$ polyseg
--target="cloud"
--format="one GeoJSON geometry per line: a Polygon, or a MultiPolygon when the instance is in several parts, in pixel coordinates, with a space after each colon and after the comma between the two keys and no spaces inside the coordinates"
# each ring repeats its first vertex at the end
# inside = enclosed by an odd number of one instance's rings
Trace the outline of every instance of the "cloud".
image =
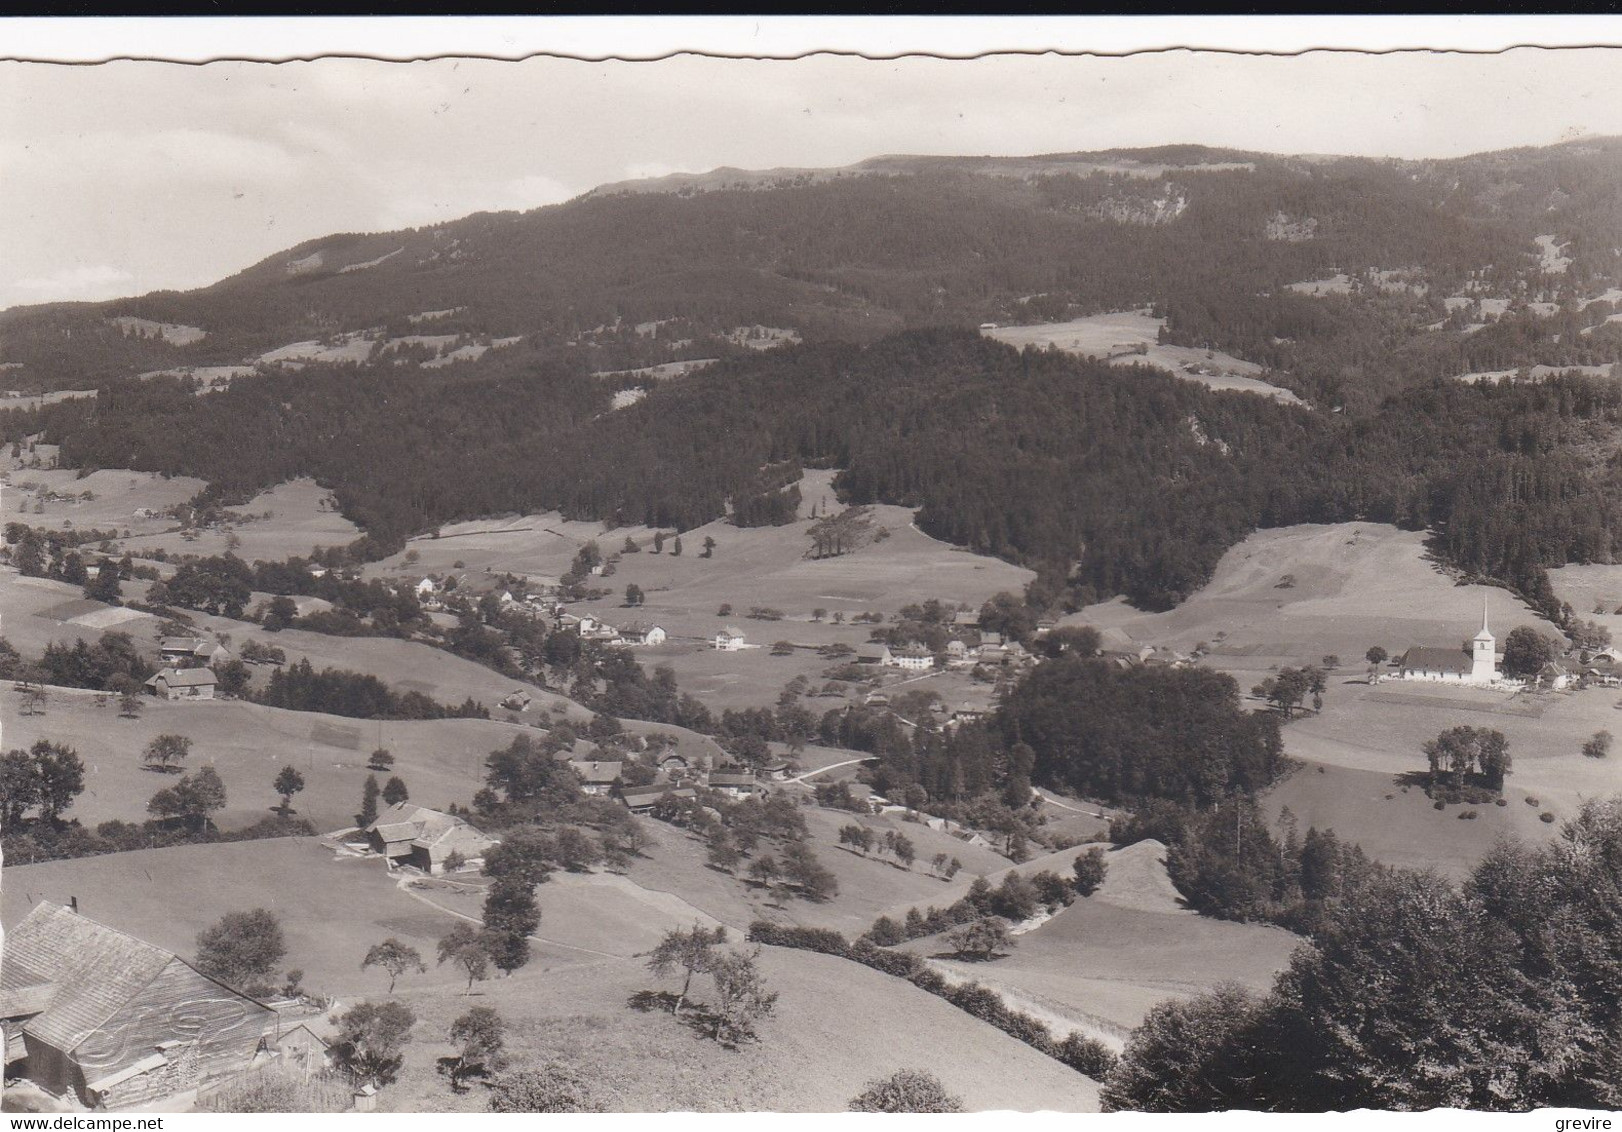
{"type": "Polygon", "coordinates": [[[136,277],[129,272],[111,265],[99,264],[64,268],[46,275],[16,280],[11,287],[22,295],[42,296],[48,299],[95,299],[115,297],[129,293],[129,286],[136,277]]]}

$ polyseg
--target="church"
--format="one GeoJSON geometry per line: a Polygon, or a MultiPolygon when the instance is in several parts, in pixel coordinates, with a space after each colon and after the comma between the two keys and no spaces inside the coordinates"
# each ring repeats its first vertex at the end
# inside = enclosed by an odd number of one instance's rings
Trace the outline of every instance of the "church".
{"type": "Polygon", "coordinates": [[[1454,649],[1442,647],[1416,646],[1410,648],[1397,660],[1398,678],[1472,685],[1491,685],[1500,679],[1496,641],[1488,626],[1486,598],[1484,596],[1482,628],[1467,645],[1454,649]]]}

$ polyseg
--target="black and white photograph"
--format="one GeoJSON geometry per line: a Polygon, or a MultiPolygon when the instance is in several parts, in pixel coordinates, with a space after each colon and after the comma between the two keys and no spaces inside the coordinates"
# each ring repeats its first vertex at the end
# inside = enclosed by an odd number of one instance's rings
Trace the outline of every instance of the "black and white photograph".
{"type": "Polygon", "coordinates": [[[0,20],[0,1021],[6,1118],[257,1113],[975,1113],[1515,1113],[1622,1110],[1622,17],[1291,19],[448,18],[321,20],[0,20]]]}

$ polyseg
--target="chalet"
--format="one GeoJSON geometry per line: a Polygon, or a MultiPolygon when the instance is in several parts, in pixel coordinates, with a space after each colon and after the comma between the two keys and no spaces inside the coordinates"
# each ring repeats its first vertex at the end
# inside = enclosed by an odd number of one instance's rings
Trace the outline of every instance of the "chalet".
{"type": "Polygon", "coordinates": [[[144,682],[148,694],[171,700],[214,699],[217,680],[212,670],[205,668],[193,668],[183,669],[165,668],[144,682]]]}
{"type": "Polygon", "coordinates": [[[363,833],[370,848],[385,857],[390,868],[399,865],[411,866],[425,873],[442,872],[447,858],[455,851],[464,861],[480,857],[499,840],[484,835],[460,818],[406,802],[387,808],[363,833]]]}
{"type": "Polygon", "coordinates": [[[638,622],[630,625],[621,630],[621,635],[628,644],[638,646],[656,646],[664,643],[667,638],[667,633],[662,627],[655,625],[648,625],[638,622]]]}
{"type": "Polygon", "coordinates": [[[792,767],[788,761],[780,759],[776,759],[767,763],[760,768],[762,773],[774,781],[786,781],[790,776],[792,767]]]}
{"type": "Polygon", "coordinates": [[[969,649],[965,642],[959,639],[953,639],[947,642],[945,650],[947,657],[953,660],[959,660],[967,658],[969,654],[969,649]]]}
{"type": "Polygon", "coordinates": [[[51,903],[41,901],[5,938],[4,966],[0,970],[0,1014],[7,1036],[7,1062],[19,1051],[27,1063],[21,1074],[49,1093],[95,1108],[126,1108],[172,1097],[238,1074],[250,1066],[265,1037],[276,1029],[277,1017],[272,1008],[206,976],[170,952],[51,903]]]}
{"type": "Polygon", "coordinates": [[[744,634],[735,628],[727,627],[715,633],[714,642],[714,648],[723,651],[737,651],[743,649],[745,642],[744,634]]]}
{"type": "Polygon", "coordinates": [[[870,692],[864,698],[864,704],[877,707],[887,707],[890,702],[888,695],[880,692],[870,692]]]}
{"type": "Polygon", "coordinates": [[[1538,674],[1538,682],[1553,690],[1560,691],[1571,687],[1578,679],[1578,672],[1568,661],[1557,658],[1546,662],[1538,674]]]}
{"type": "Polygon", "coordinates": [[[415,585],[415,591],[419,598],[425,598],[438,593],[440,589],[439,583],[431,577],[424,577],[415,585]]]}
{"type": "Polygon", "coordinates": [[[690,768],[690,764],[687,758],[676,752],[669,752],[658,759],[658,769],[665,774],[674,776],[687,772],[690,768]]]}
{"type": "Polygon", "coordinates": [[[619,798],[632,813],[647,813],[657,802],[666,797],[682,800],[693,800],[697,795],[692,787],[675,787],[668,785],[650,785],[652,786],[624,788],[619,792],[619,798]]]}
{"type": "Polygon", "coordinates": [[[620,761],[594,761],[571,761],[570,766],[580,778],[582,792],[595,796],[608,795],[621,776],[624,764],[620,761]]]}
{"type": "Polygon", "coordinates": [[[714,771],[708,777],[707,786],[736,799],[752,796],[760,791],[760,786],[754,774],[746,771],[742,772],[714,771]]]}
{"type": "Polygon", "coordinates": [[[520,689],[511,693],[499,702],[500,707],[513,711],[525,711],[533,701],[531,696],[526,692],[520,689]]]}
{"type": "Polygon", "coordinates": [[[893,656],[888,646],[884,646],[877,652],[862,653],[857,656],[855,662],[859,664],[889,667],[895,666],[893,656]]]}

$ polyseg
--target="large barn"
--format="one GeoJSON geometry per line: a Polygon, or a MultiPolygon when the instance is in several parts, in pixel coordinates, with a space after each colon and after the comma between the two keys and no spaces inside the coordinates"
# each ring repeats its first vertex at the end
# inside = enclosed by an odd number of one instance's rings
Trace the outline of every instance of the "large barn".
{"type": "Polygon", "coordinates": [[[91,1108],[126,1108],[182,1093],[237,1074],[251,1065],[263,1039],[276,1031],[276,1013],[269,1007],[206,976],[170,952],[51,903],[41,901],[5,938],[0,973],[0,1024],[4,1029],[8,1076],[17,1058],[27,1059],[21,1074],[55,1096],[71,1096],[91,1108]]]}

